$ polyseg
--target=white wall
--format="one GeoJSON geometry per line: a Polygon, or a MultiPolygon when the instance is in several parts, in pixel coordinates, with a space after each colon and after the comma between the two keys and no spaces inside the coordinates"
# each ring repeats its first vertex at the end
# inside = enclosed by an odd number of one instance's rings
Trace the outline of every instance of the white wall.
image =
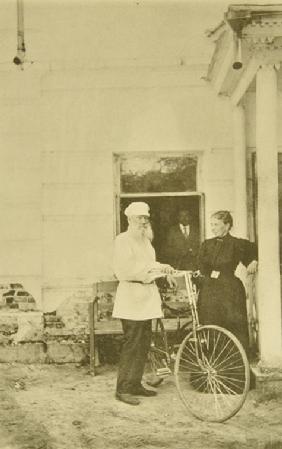
{"type": "MultiPolygon", "coordinates": [[[[217,24],[221,17],[208,18],[193,4],[152,3],[139,9],[130,2],[109,7],[102,3],[94,2],[91,8],[78,7],[75,1],[61,7],[55,2],[34,3],[27,1],[26,16],[29,54],[36,60],[33,65],[26,65],[24,71],[6,65],[0,66],[0,209],[0,259],[2,280],[21,280],[40,302],[41,287],[64,286],[77,283],[86,284],[111,275],[111,255],[114,232],[114,200],[113,153],[132,151],[199,151],[202,163],[199,188],[206,195],[206,219],[215,210],[220,208],[233,209],[233,163],[231,110],[227,99],[216,97],[204,78],[212,49],[204,37],[204,27],[217,24]]],[[[47,310],[60,301],[60,295],[50,296],[51,289],[43,289],[43,296],[47,310]]],[[[7,51],[14,47],[9,39],[7,51]]],[[[7,9],[11,19],[13,10],[7,9]]]]}
{"type": "Polygon", "coordinates": [[[40,146],[41,142],[40,125],[40,117],[38,113],[40,102],[38,78],[34,77],[30,78],[26,72],[22,73],[14,71],[10,72],[0,72],[0,142],[1,147],[0,154],[0,268],[0,281],[21,282],[35,297],[40,299],[41,291],[41,247],[42,243],[41,236],[41,177],[40,146]]]}

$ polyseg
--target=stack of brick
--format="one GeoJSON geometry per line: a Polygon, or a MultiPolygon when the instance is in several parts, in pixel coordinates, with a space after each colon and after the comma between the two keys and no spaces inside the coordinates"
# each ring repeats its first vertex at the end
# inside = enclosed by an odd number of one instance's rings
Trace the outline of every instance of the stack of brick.
{"type": "Polygon", "coordinates": [[[84,363],[88,360],[89,346],[88,304],[92,297],[92,291],[90,287],[85,289],[75,289],[71,293],[59,307],[56,311],[49,313],[45,313],[38,311],[22,311],[17,308],[3,307],[0,310],[0,362],[43,363],[84,363]]]}

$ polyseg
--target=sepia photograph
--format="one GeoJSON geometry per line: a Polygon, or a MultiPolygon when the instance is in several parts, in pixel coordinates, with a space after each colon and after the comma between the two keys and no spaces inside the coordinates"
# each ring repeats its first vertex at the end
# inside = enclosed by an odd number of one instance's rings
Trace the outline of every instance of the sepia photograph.
{"type": "Polygon", "coordinates": [[[0,0],[0,449],[282,449],[282,322],[281,299],[282,245],[282,0],[262,1],[194,0],[0,0]]]}

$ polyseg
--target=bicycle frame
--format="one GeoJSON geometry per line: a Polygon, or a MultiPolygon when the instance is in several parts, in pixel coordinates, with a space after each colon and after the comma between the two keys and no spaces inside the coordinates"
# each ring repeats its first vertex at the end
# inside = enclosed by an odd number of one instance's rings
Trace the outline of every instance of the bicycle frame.
{"type": "Polygon", "coordinates": [[[184,276],[185,284],[188,297],[188,301],[191,309],[192,319],[192,330],[193,338],[195,342],[195,352],[198,364],[204,369],[206,364],[203,364],[203,359],[207,365],[209,365],[205,356],[199,357],[199,348],[201,348],[201,342],[198,341],[196,331],[200,326],[197,308],[198,293],[195,286],[192,281],[192,277],[199,277],[192,271],[177,270],[174,275],[176,276],[184,276]]]}
{"type": "Polygon", "coordinates": [[[197,328],[199,325],[199,321],[196,302],[198,295],[196,288],[196,287],[192,282],[192,280],[193,272],[189,271],[185,271],[184,274],[185,281],[187,293],[188,293],[188,298],[191,309],[193,322],[193,327],[197,328]]]}
{"type": "Polygon", "coordinates": [[[189,307],[190,305],[192,315],[193,327],[194,328],[195,326],[195,329],[200,326],[199,321],[197,309],[197,304],[198,293],[195,286],[192,281],[192,276],[196,277],[193,271],[176,270],[173,275],[173,276],[177,277],[184,276],[185,284],[188,297],[189,307]]]}

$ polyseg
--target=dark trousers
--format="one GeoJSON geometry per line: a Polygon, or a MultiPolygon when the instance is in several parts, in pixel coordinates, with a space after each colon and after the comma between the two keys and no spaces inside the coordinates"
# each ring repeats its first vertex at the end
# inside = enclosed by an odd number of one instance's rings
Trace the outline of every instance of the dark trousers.
{"type": "Polygon", "coordinates": [[[140,386],[145,367],[147,356],[150,348],[152,331],[152,320],[137,321],[121,319],[124,335],[124,340],[121,352],[117,380],[117,392],[122,393],[132,393],[136,387],[140,386]]]}

